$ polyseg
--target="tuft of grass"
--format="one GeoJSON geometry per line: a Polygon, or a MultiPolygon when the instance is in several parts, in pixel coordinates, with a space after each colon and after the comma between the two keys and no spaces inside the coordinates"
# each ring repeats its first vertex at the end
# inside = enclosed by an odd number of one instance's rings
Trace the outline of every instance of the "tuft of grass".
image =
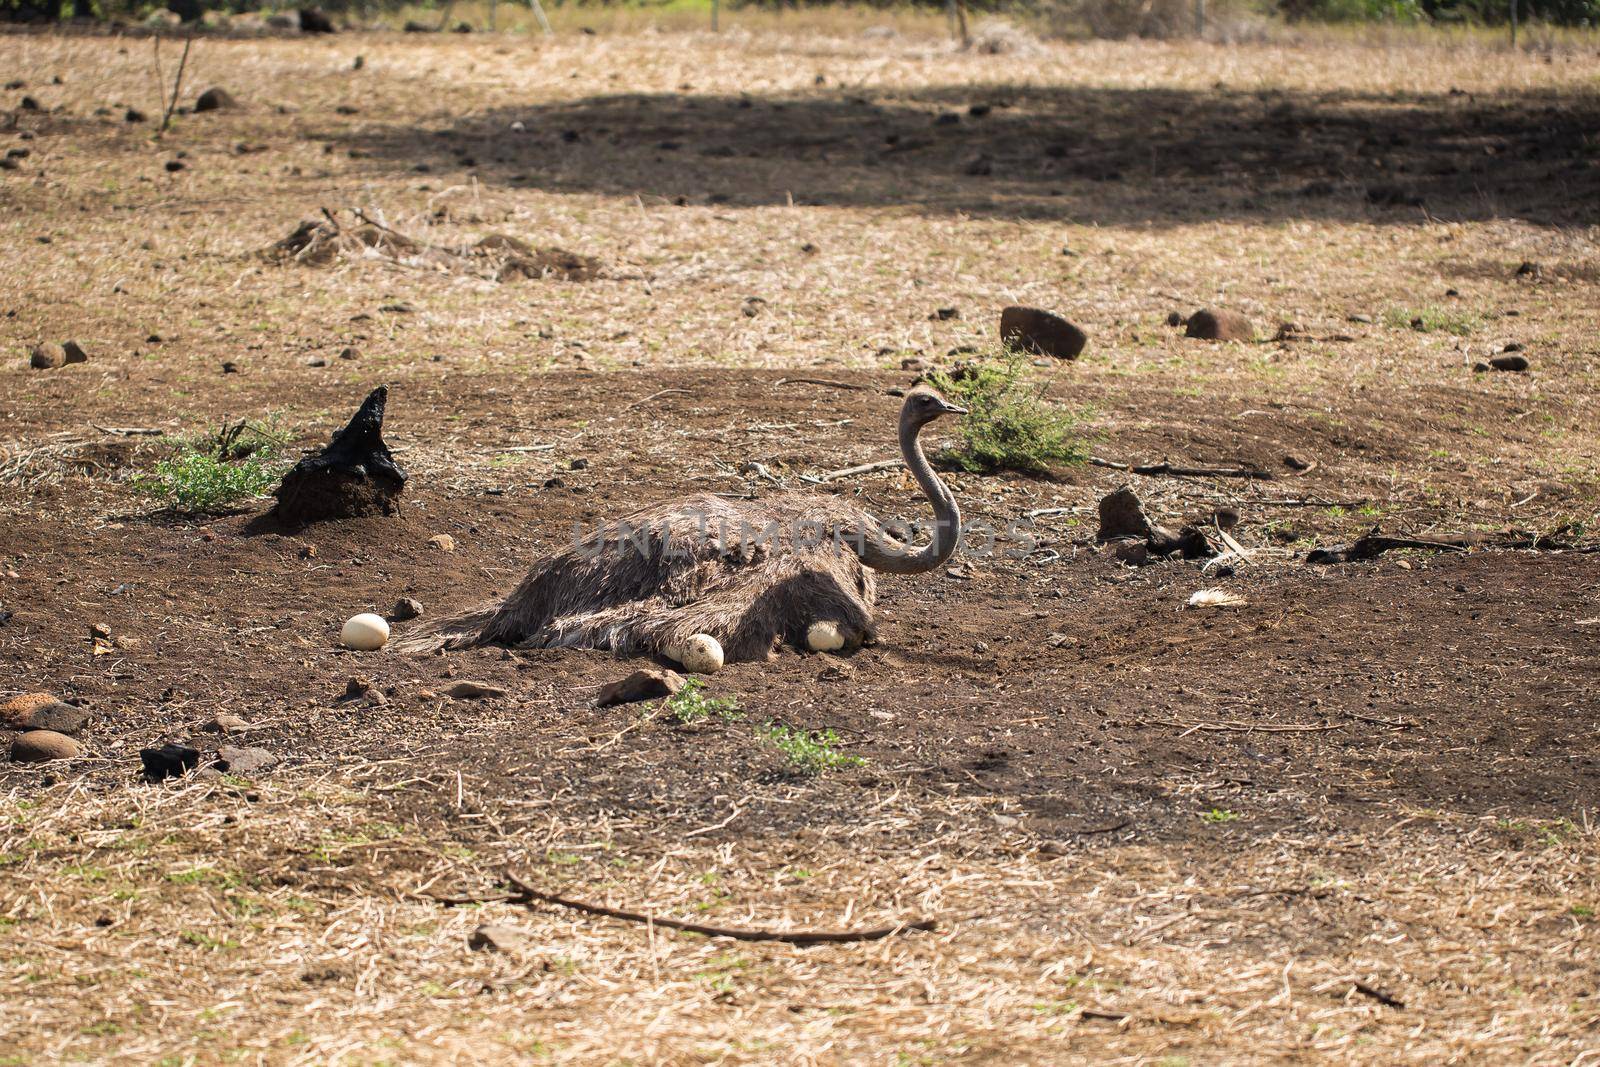
{"type": "Polygon", "coordinates": [[[730,697],[709,697],[704,691],[703,683],[697,679],[689,679],[683,687],[664,702],[665,709],[681,725],[695,725],[706,721],[714,716],[724,721],[733,721],[742,717],[742,711],[737,700],[730,697]]]}
{"type": "Polygon", "coordinates": [[[1466,312],[1430,306],[1419,308],[1392,307],[1385,314],[1386,323],[1395,328],[1409,328],[1419,332],[1444,332],[1459,336],[1467,336],[1475,330],[1479,322],[1478,316],[1466,312]]]}
{"type": "Polygon", "coordinates": [[[963,365],[950,372],[936,369],[927,375],[928,382],[951,401],[967,408],[969,413],[956,421],[959,444],[940,453],[939,460],[973,474],[1012,470],[1034,474],[1048,473],[1052,467],[1076,464],[1087,458],[1087,450],[1076,431],[1078,416],[1055,407],[1043,400],[1044,385],[1034,383],[1031,365],[1020,353],[1008,352],[1001,357],[963,365]]]}
{"type": "Polygon", "coordinates": [[[1235,821],[1239,818],[1238,814],[1226,809],[1214,808],[1201,814],[1202,820],[1208,823],[1219,824],[1235,821]]]}
{"type": "Polygon", "coordinates": [[[839,738],[834,730],[806,731],[775,722],[767,725],[762,732],[764,737],[780,751],[793,769],[808,775],[818,774],[826,770],[863,765],[866,761],[861,757],[846,754],[838,750],[839,738]]]}
{"type": "Polygon", "coordinates": [[[262,426],[242,421],[232,426],[225,425],[215,434],[183,442],[175,454],[157,462],[151,475],[137,481],[134,486],[147,495],[161,500],[178,511],[196,514],[219,513],[264,493],[279,476],[281,438],[262,426]]]}

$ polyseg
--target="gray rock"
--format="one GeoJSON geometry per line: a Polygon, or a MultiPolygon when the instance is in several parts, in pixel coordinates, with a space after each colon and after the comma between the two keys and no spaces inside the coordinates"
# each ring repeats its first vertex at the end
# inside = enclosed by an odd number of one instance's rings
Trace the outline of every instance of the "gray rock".
{"type": "Polygon", "coordinates": [[[421,617],[424,612],[423,605],[417,600],[410,598],[400,598],[393,607],[389,617],[391,621],[406,621],[421,617]]]}
{"type": "Polygon", "coordinates": [[[281,761],[281,757],[271,751],[258,747],[245,748],[229,746],[223,746],[218,749],[217,769],[230,774],[247,775],[265,772],[277,766],[281,761]]]}
{"type": "Polygon", "coordinates": [[[242,717],[229,713],[220,713],[200,727],[206,732],[227,734],[244,731],[250,729],[250,724],[242,717]]]}
{"type": "Polygon", "coordinates": [[[507,697],[508,691],[502,688],[472,681],[461,681],[453,684],[444,690],[444,695],[457,699],[495,699],[507,697]]]}
{"type": "Polygon", "coordinates": [[[489,950],[505,953],[516,953],[529,945],[533,939],[532,931],[507,924],[483,924],[474,929],[468,940],[469,948],[475,951],[489,950]]]}
{"type": "Polygon", "coordinates": [[[30,731],[36,730],[49,731],[74,737],[83,730],[90,718],[90,714],[87,710],[61,702],[57,702],[34,710],[29,717],[29,724],[24,728],[30,731]]]}

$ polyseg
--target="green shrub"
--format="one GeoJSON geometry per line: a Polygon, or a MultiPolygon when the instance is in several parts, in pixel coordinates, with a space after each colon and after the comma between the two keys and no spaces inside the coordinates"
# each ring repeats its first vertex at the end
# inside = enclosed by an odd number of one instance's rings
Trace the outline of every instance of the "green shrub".
{"type": "Polygon", "coordinates": [[[1046,473],[1054,466],[1076,464],[1086,459],[1087,451],[1075,432],[1078,416],[1055,407],[1042,399],[1044,385],[1034,385],[1031,365],[1020,353],[1008,352],[1001,357],[958,366],[952,373],[934,369],[926,380],[951,401],[967,408],[969,413],[955,421],[960,444],[939,454],[941,461],[972,473],[988,473],[1006,469],[1036,474],[1046,473]]]}
{"type": "Polygon", "coordinates": [[[714,715],[724,721],[732,721],[743,716],[737,699],[709,697],[705,694],[703,683],[697,679],[690,679],[674,694],[665,701],[665,708],[678,723],[685,725],[693,725],[706,721],[714,715]]]}
{"type": "Polygon", "coordinates": [[[818,774],[825,770],[862,765],[866,762],[863,758],[842,753],[838,749],[839,738],[834,730],[806,731],[775,722],[764,727],[763,734],[784,756],[791,767],[804,774],[818,774]]]}
{"type": "Polygon", "coordinates": [[[265,428],[244,421],[232,426],[225,424],[218,433],[180,443],[177,453],[157,462],[151,475],[138,481],[135,486],[145,494],[160,499],[178,511],[199,514],[222,512],[265,492],[277,479],[280,466],[276,460],[282,440],[265,428]]]}

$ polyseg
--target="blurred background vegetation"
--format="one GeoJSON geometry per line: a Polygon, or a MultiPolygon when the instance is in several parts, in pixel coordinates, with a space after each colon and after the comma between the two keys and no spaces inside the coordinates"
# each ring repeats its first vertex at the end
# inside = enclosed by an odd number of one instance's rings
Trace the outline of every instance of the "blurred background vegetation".
{"type": "MultiPolygon", "coordinates": [[[[1328,24],[1464,31],[1505,26],[1513,15],[1522,26],[1590,30],[1600,26],[1600,0],[964,0],[963,29],[970,18],[973,47],[986,48],[985,37],[1013,32],[1048,38],[1203,37],[1224,42],[1269,38],[1286,27],[1328,24]]],[[[717,10],[723,29],[735,24],[741,13],[767,20],[793,13],[807,15],[822,30],[835,15],[837,28],[884,26],[890,29],[926,29],[947,16],[953,29],[957,22],[952,0],[543,0],[543,10],[558,30],[609,30],[640,26],[641,17],[663,29],[706,28],[717,10]]],[[[69,19],[146,23],[156,28],[199,21],[218,29],[296,31],[302,28],[300,9],[292,0],[0,0],[0,22],[48,22],[69,19]]],[[[303,4],[329,16],[336,26],[423,30],[542,29],[527,0],[303,0],[303,4]]],[[[991,50],[1011,51],[1001,40],[991,50]]]]}

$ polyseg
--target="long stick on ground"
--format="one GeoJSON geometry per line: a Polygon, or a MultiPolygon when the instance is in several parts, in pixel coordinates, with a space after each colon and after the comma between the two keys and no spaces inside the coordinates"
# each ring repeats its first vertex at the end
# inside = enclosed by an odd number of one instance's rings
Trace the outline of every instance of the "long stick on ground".
{"type": "Polygon", "coordinates": [[[1153,464],[1125,464],[1090,456],[1088,462],[1094,466],[1148,476],[1211,477],[1272,480],[1273,475],[1269,472],[1251,468],[1228,468],[1175,466],[1165,462],[1153,464]]]}
{"type": "Polygon", "coordinates": [[[882,927],[850,931],[773,931],[739,928],[727,928],[680,921],[586,903],[542,892],[508,870],[505,877],[520,895],[512,901],[525,904],[538,901],[590,914],[712,937],[722,937],[745,941],[768,941],[799,945],[872,941],[912,930],[931,931],[937,926],[933,920],[921,920],[882,927]]]}
{"type": "Polygon", "coordinates": [[[163,135],[169,127],[172,116],[176,108],[181,91],[187,60],[194,38],[191,36],[186,38],[178,69],[176,73],[171,97],[165,108],[159,131],[163,135]]]}

